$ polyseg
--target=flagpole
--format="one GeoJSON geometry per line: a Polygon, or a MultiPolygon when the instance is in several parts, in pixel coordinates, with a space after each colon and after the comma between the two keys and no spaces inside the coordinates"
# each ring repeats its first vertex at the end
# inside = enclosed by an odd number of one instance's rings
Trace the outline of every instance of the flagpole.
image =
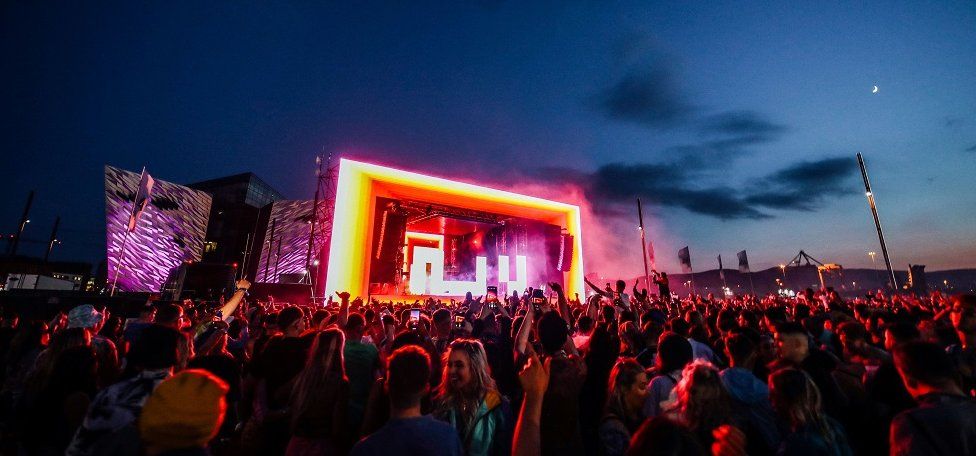
{"type": "Polygon", "coordinates": [[[637,200],[637,204],[639,220],[639,229],[641,238],[642,256],[644,269],[645,285],[645,290],[650,290],[649,279],[649,271],[648,267],[646,245],[644,227],[642,213],[642,207],[640,198],[638,196],[637,200]]]}
{"type": "Polygon", "coordinates": [[[116,265],[110,293],[110,297],[114,297],[116,289],[119,273],[121,269],[123,259],[128,237],[129,237],[129,232],[126,226],[126,228],[118,258],[117,265],[116,265]]]}
{"type": "MultiPolygon", "coordinates": [[[[126,221],[124,230],[125,232],[119,254],[110,292],[110,297],[114,297],[117,285],[118,278],[121,268],[128,237],[130,233],[129,226],[129,221],[126,221]]],[[[130,210],[130,219],[136,210],[135,207],[138,203],[139,192],[146,172],[145,167],[143,167],[132,204],[133,206],[130,210]]]]}

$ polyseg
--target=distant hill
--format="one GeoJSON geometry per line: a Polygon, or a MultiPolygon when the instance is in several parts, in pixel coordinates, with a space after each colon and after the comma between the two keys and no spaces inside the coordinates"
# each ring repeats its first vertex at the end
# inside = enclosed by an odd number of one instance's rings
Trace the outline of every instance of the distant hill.
{"type": "MultiPolygon", "coordinates": [[[[751,273],[741,273],[734,269],[724,269],[725,283],[734,293],[748,293],[754,288],[756,293],[764,294],[776,291],[780,286],[777,279],[789,289],[798,290],[808,288],[819,289],[820,283],[817,268],[811,265],[787,267],[785,273],[777,267],[751,273]]],[[[834,288],[846,297],[862,295],[873,289],[887,287],[886,270],[864,269],[842,269],[824,276],[825,286],[834,288]]],[[[929,290],[938,290],[950,293],[976,293],[976,269],[956,269],[940,271],[926,271],[925,277],[929,290]]],[[[718,268],[691,274],[668,274],[672,291],[684,295],[692,290],[689,281],[694,280],[694,285],[699,293],[719,293],[723,285],[718,268]]],[[[896,269],[895,274],[900,287],[907,281],[908,271],[896,269]]],[[[628,291],[637,279],[643,283],[643,276],[631,279],[628,283],[628,291]]],[[[605,279],[601,282],[588,275],[598,285],[610,279],[605,279]]],[[[656,291],[656,285],[651,290],[656,291]]]]}

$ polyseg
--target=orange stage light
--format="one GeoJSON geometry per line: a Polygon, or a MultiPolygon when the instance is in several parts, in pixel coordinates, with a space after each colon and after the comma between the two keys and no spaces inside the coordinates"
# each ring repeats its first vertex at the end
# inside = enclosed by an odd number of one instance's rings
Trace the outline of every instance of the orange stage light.
{"type": "Polygon", "coordinates": [[[565,290],[570,297],[574,292],[583,297],[584,291],[580,213],[577,206],[451,180],[341,158],[339,169],[326,284],[326,296],[340,290],[365,297],[368,290],[370,243],[373,229],[372,222],[377,197],[414,200],[541,221],[560,226],[573,236],[574,246],[571,267],[565,274],[565,290]]]}

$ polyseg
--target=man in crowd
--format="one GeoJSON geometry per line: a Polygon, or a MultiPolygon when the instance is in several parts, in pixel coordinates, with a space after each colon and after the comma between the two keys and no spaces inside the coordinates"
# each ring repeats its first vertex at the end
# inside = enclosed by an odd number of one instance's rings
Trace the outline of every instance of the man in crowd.
{"type": "Polygon", "coordinates": [[[730,367],[721,371],[720,376],[724,386],[739,409],[746,412],[750,426],[763,441],[755,447],[763,447],[767,452],[776,449],[781,441],[775,416],[769,400],[769,389],[765,383],[752,373],[756,363],[759,336],[747,329],[741,329],[730,333],[725,339],[725,348],[729,361],[730,367]]]}
{"type": "Polygon", "coordinates": [[[907,389],[919,406],[900,413],[892,420],[890,443],[892,455],[953,455],[976,454],[976,401],[965,395],[958,384],[956,369],[949,355],[935,344],[924,342],[909,342],[895,348],[894,361],[907,389]]]}
{"type": "Polygon", "coordinates": [[[463,452],[462,444],[454,428],[448,424],[421,413],[421,401],[429,393],[430,361],[429,356],[418,346],[407,346],[394,351],[389,359],[388,372],[384,387],[389,396],[391,411],[390,419],[384,426],[355,445],[350,454],[354,456],[392,456],[396,455],[461,456],[463,452]]]}
{"type": "Polygon", "coordinates": [[[452,320],[452,314],[450,309],[442,308],[435,311],[432,316],[431,338],[436,348],[438,353],[445,352],[453,338],[453,331],[454,323],[452,320]]]}

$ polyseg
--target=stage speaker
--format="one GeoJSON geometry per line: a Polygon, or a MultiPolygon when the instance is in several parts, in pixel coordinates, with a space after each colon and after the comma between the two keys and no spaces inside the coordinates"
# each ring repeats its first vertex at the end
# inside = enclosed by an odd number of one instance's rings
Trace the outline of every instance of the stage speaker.
{"type": "Polygon", "coordinates": [[[574,238],[572,235],[561,233],[559,237],[558,251],[556,253],[553,264],[556,270],[563,272],[569,271],[572,265],[573,254],[574,250],[574,238]]]}
{"type": "Polygon", "coordinates": [[[406,213],[402,212],[395,203],[389,203],[377,216],[374,231],[373,254],[371,259],[370,276],[370,283],[393,283],[400,268],[399,262],[401,261],[403,244],[405,237],[407,218],[406,213]]]}

